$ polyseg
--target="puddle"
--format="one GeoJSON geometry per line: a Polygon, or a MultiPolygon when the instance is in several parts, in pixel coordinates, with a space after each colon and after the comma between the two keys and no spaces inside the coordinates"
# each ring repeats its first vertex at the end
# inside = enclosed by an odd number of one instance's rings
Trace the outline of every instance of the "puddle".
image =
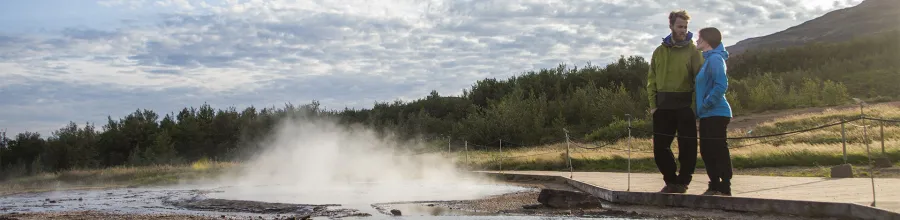
{"type": "Polygon", "coordinates": [[[483,215],[483,213],[474,212],[457,209],[452,209],[448,207],[425,203],[406,203],[402,204],[383,204],[377,205],[384,210],[381,212],[389,213],[393,209],[401,210],[402,216],[472,216],[483,215]]]}

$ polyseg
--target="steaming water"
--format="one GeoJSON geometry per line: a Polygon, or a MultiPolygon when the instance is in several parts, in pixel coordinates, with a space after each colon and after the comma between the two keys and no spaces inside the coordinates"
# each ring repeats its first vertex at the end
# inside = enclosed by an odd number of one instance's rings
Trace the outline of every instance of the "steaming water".
{"type": "MultiPolygon", "coordinates": [[[[463,200],[478,199],[487,196],[530,190],[526,188],[496,183],[457,169],[453,160],[437,155],[414,155],[403,153],[403,149],[425,148],[421,143],[398,142],[381,136],[365,128],[346,128],[326,120],[294,118],[281,123],[270,138],[263,145],[267,147],[246,164],[246,169],[228,175],[220,181],[219,191],[206,195],[211,198],[305,204],[339,204],[343,207],[355,209],[372,214],[377,218],[384,217],[371,204],[397,202],[463,200]]],[[[425,215],[436,210],[423,210],[407,209],[405,214],[425,215]]],[[[542,217],[506,217],[492,216],[485,219],[539,219],[542,217]]],[[[469,213],[446,212],[443,214],[458,215],[451,218],[458,219],[469,213]]]]}
{"type": "Polygon", "coordinates": [[[437,155],[410,155],[408,149],[425,148],[421,143],[395,141],[389,137],[383,137],[368,129],[343,127],[324,119],[290,119],[282,122],[268,139],[261,146],[266,146],[239,170],[224,176],[216,185],[224,187],[225,192],[209,196],[223,198],[245,200],[259,200],[285,202],[347,204],[367,204],[397,201],[471,199],[521,190],[521,188],[500,185],[458,169],[453,160],[437,155]]]}

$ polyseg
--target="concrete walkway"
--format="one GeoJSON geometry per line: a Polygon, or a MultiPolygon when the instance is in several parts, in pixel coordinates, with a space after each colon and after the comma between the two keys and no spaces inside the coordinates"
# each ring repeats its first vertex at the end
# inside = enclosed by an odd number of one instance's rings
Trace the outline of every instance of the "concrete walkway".
{"type": "MultiPolygon", "coordinates": [[[[870,178],[844,178],[840,179],[809,177],[787,177],[753,176],[735,175],[732,181],[732,193],[734,197],[740,197],[829,202],[854,203],[867,206],[872,203],[872,183],[870,178]]],[[[892,178],[875,178],[876,207],[894,212],[900,212],[900,179],[892,178]]],[[[575,172],[572,179],[616,191],[626,191],[628,187],[628,173],[592,172],[575,172]]],[[[658,192],[664,185],[661,174],[631,173],[631,192],[658,192]]],[[[705,174],[695,174],[687,194],[700,195],[706,190],[708,178],[705,174]]],[[[520,174],[569,177],[570,172],[534,171],[504,171],[505,174],[520,174]]]]}

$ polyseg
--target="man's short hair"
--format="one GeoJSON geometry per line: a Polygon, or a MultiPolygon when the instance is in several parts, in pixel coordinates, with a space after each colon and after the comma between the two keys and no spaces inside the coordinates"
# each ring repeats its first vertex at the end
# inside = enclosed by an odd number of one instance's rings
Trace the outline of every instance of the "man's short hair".
{"type": "Polygon", "coordinates": [[[716,28],[712,27],[706,27],[708,28],[704,28],[699,31],[700,37],[701,38],[708,44],[713,48],[717,48],[721,43],[722,39],[722,35],[720,31],[716,28]]]}
{"type": "Polygon", "coordinates": [[[670,25],[674,25],[675,22],[677,18],[680,18],[686,21],[689,21],[691,17],[690,16],[685,10],[678,10],[670,12],[669,17],[668,16],[670,25]]]}

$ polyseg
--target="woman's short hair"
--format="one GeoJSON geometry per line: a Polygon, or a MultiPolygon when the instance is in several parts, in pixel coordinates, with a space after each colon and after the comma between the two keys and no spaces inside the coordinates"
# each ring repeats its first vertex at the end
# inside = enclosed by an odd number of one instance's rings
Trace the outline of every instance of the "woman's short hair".
{"type": "Polygon", "coordinates": [[[700,37],[701,38],[708,44],[713,48],[714,48],[718,47],[721,43],[722,39],[722,35],[720,31],[716,28],[712,27],[706,27],[708,28],[704,28],[699,31],[700,37]]]}

